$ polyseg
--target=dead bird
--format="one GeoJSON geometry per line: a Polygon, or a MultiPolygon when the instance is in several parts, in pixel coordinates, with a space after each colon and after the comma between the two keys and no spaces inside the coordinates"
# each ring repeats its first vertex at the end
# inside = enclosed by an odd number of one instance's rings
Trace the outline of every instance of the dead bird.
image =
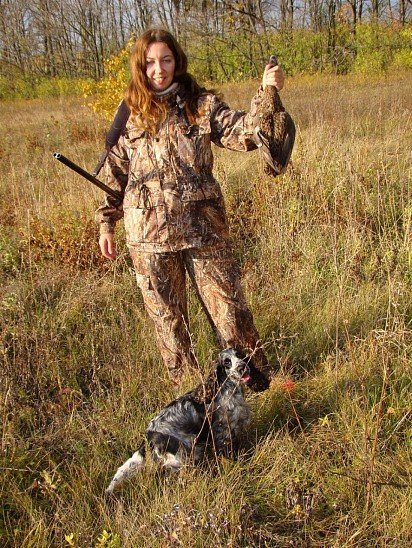
{"type": "MultiPolygon", "coordinates": [[[[264,169],[265,173],[274,177],[284,173],[289,162],[295,139],[296,128],[292,118],[289,113],[285,110],[276,87],[267,85],[264,90],[262,100],[258,108],[258,124],[255,130],[255,140],[265,159],[265,165],[264,169]]],[[[269,62],[272,66],[278,65],[277,56],[271,55],[269,62]]]]}

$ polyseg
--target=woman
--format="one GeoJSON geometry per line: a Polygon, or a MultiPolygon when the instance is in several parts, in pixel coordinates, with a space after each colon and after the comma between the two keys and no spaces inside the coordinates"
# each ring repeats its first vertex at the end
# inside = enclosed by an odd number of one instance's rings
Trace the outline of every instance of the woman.
{"type": "MultiPolygon", "coordinates": [[[[103,255],[110,259],[115,258],[114,228],[117,221],[124,217],[128,245],[147,312],[154,322],[159,348],[172,381],[179,385],[185,369],[193,369],[197,364],[192,350],[188,321],[185,277],[187,273],[222,347],[239,346],[253,350],[254,364],[267,374],[271,373],[268,362],[259,344],[259,338],[240,286],[240,274],[232,253],[221,189],[212,174],[213,162],[211,143],[237,151],[256,150],[253,134],[262,90],[267,84],[282,89],[284,78],[281,68],[268,65],[264,71],[262,85],[253,100],[249,114],[231,109],[216,95],[201,88],[187,70],[187,57],[170,32],[154,28],[143,33],[137,41],[131,56],[132,77],[125,98],[131,112],[125,132],[111,151],[106,162],[107,183],[124,195],[122,202],[109,196],[97,212],[101,233],[99,244],[103,255]]],[[[252,389],[259,390],[268,387],[267,379],[257,371],[249,384],[252,389]]]]}

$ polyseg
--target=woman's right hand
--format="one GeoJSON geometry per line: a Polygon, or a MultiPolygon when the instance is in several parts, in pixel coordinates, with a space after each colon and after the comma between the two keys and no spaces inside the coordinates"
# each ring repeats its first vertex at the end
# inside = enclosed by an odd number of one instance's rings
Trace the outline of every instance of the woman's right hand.
{"type": "Polygon", "coordinates": [[[114,240],[114,233],[105,233],[100,235],[99,242],[100,249],[103,256],[107,258],[112,260],[116,258],[117,254],[116,247],[114,240]]]}
{"type": "Polygon", "coordinates": [[[285,76],[282,69],[280,65],[275,65],[270,64],[266,65],[262,79],[262,86],[264,90],[267,85],[275,86],[278,91],[281,91],[284,86],[285,80],[285,76]]]}

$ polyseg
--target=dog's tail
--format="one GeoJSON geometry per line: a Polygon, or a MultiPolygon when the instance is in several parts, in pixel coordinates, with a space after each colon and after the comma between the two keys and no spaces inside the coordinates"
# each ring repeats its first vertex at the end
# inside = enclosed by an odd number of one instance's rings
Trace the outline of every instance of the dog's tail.
{"type": "Polygon", "coordinates": [[[123,465],[119,467],[116,473],[105,491],[108,496],[112,494],[119,489],[120,489],[124,482],[128,480],[135,475],[142,469],[144,465],[145,453],[145,442],[143,441],[138,449],[123,465]]]}

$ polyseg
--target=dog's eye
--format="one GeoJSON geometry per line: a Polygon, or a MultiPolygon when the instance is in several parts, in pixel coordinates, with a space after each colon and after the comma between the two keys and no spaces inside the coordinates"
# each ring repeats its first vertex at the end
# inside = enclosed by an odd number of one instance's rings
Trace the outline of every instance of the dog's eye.
{"type": "Polygon", "coordinates": [[[225,358],[223,363],[224,363],[225,366],[229,366],[231,365],[231,361],[230,358],[225,358]]]}

